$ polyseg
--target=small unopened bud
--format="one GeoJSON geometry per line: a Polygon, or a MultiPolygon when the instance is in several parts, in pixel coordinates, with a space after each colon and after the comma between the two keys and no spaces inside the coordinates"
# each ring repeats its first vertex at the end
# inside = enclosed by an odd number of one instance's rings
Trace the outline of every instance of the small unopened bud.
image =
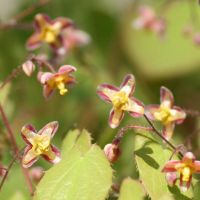
{"type": "Polygon", "coordinates": [[[104,148],[104,152],[108,160],[113,163],[113,162],[117,161],[121,153],[119,146],[115,144],[107,144],[104,148]]]}
{"type": "Polygon", "coordinates": [[[7,170],[5,166],[1,164],[0,165],[0,177],[4,177],[5,175],[7,170]]]}
{"type": "Polygon", "coordinates": [[[29,173],[30,173],[30,176],[35,183],[38,183],[44,174],[44,172],[43,168],[39,167],[35,167],[31,169],[29,173]]]}
{"type": "Polygon", "coordinates": [[[166,173],[166,180],[169,186],[171,186],[175,185],[177,178],[176,172],[170,172],[166,173]]]}
{"type": "Polygon", "coordinates": [[[31,76],[35,69],[35,66],[33,62],[29,60],[27,60],[22,66],[22,68],[24,72],[27,76],[31,76]]]}

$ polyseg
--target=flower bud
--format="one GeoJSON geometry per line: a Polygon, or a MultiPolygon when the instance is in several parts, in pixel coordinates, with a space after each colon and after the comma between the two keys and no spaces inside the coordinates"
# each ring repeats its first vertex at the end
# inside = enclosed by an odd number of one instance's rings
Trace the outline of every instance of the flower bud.
{"type": "Polygon", "coordinates": [[[27,76],[31,76],[35,69],[35,66],[33,62],[29,60],[27,60],[22,66],[22,68],[24,72],[27,76]]]}
{"type": "Polygon", "coordinates": [[[177,177],[176,172],[169,172],[167,173],[166,174],[166,180],[168,184],[168,185],[172,186],[176,183],[177,177]]]}
{"type": "Polygon", "coordinates": [[[107,144],[104,148],[104,152],[108,160],[113,163],[118,160],[119,156],[120,156],[121,152],[118,145],[114,144],[107,144]]]}
{"type": "Polygon", "coordinates": [[[39,167],[33,167],[30,171],[30,176],[34,182],[38,183],[44,174],[44,172],[43,168],[39,167]]]}

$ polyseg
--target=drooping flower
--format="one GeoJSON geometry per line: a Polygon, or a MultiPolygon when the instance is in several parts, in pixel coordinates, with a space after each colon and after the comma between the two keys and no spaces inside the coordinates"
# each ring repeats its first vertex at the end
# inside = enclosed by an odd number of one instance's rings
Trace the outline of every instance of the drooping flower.
{"type": "Polygon", "coordinates": [[[139,17],[133,21],[133,24],[134,28],[139,29],[149,30],[154,32],[160,36],[161,36],[165,33],[166,25],[164,19],[161,18],[157,16],[155,12],[151,7],[147,6],[142,6],[140,7],[139,8],[139,17]]]}
{"type": "Polygon", "coordinates": [[[69,27],[73,26],[73,22],[70,19],[62,17],[59,17],[54,20],[51,19],[48,15],[44,14],[36,14],[34,22],[35,32],[28,40],[26,45],[28,49],[33,50],[41,46],[42,43],[46,43],[50,45],[54,50],[57,50],[63,46],[63,30],[64,30],[69,27]]]}
{"type": "Polygon", "coordinates": [[[170,140],[173,134],[174,128],[175,128],[175,124],[179,124],[183,122],[184,121],[186,117],[186,113],[180,107],[174,106],[174,99],[173,95],[171,91],[165,87],[161,87],[160,92],[160,105],[152,105],[146,106],[145,111],[145,113],[149,119],[154,120],[160,121],[162,123],[163,127],[163,136],[168,140],[170,140]]]}
{"type": "Polygon", "coordinates": [[[60,156],[60,152],[55,146],[51,145],[51,140],[55,134],[58,128],[58,123],[57,121],[53,121],[44,126],[42,129],[37,132],[33,126],[31,125],[27,125],[23,126],[21,131],[22,137],[27,144],[27,146],[24,151],[24,153],[22,159],[22,164],[24,168],[27,168],[31,166],[38,160],[39,156],[41,156],[48,161],[52,163],[57,163],[61,160],[60,156]]]}
{"type": "Polygon", "coordinates": [[[120,123],[124,116],[124,111],[128,111],[131,116],[135,117],[139,117],[143,115],[144,113],[144,107],[142,103],[132,96],[134,92],[135,86],[135,79],[133,75],[132,74],[128,74],[124,79],[124,80],[119,88],[108,84],[103,84],[98,87],[97,92],[101,99],[113,105],[113,107],[110,113],[109,120],[109,124],[111,128],[115,128],[119,126],[120,123]]]}
{"type": "Polygon", "coordinates": [[[200,161],[197,161],[195,157],[192,152],[189,152],[185,153],[183,158],[181,159],[183,160],[171,160],[167,162],[162,170],[162,172],[171,173],[178,172],[180,175],[180,186],[182,191],[186,191],[190,186],[192,178],[192,174],[195,173],[200,173],[200,161]]]}
{"type": "Polygon", "coordinates": [[[76,71],[76,68],[70,65],[64,65],[59,68],[58,72],[54,73],[48,72],[41,73],[39,77],[39,81],[43,84],[43,94],[45,98],[47,98],[52,94],[55,89],[59,89],[60,96],[61,95],[63,95],[68,91],[66,87],[64,86],[67,84],[71,84],[76,82],[74,77],[69,74],[76,71]]]}

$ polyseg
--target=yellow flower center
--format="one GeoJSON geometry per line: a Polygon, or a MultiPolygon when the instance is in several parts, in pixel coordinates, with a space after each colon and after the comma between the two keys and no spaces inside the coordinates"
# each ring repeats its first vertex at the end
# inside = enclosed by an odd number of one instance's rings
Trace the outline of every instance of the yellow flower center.
{"type": "Polygon", "coordinates": [[[159,111],[154,113],[154,117],[159,121],[160,121],[164,124],[166,124],[170,122],[171,112],[170,114],[170,109],[167,107],[161,105],[159,109],[159,111]]]}
{"type": "Polygon", "coordinates": [[[40,33],[41,40],[42,40],[48,43],[52,43],[56,42],[56,41],[61,29],[61,24],[58,22],[53,25],[50,25],[46,24],[42,27],[41,34],[40,33]]]}
{"type": "Polygon", "coordinates": [[[189,181],[191,174],[192,176],[192,171],[190,167],[188,166],[187,166],[181,169],[182,178],[182,181],[187,182],[189,181]]]}
{"type": "Polygon", "coordinates": [[[32,148],[37,155],[39,155],[48,151],[50,146],[50,138],[48,136],[36,135],[33,140],[33,146],[32,148]]]}
{"type": "Polygon", "coordinates": [[[63,75],[58,76],[54,77],[47,82],[47,83],[50,87],[54,89],[54,88],[58,88],[59,90],[60,95],[63,95],[68,91],[65,87],[65,83],[67,79],[67,76],[63,75]]]}
{"type": "Polygon", "coordinates": [[[120,91],[116,93],[111,100],[113,104],[113,106],[114,108],[119,110],[123,110],[126,105],[128,102],[128,96],[124,91],[120,91]]]}

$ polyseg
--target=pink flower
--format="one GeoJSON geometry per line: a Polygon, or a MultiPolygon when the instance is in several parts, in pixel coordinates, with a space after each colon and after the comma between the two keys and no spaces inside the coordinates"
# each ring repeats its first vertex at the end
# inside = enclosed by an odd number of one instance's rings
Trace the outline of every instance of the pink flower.
{"type": "Polygon", "coordinates": [[[151,7],[147,6],[141,6],[139,9],[139,16],[135,21],[134,19],[133,26],[137,29],[143,29],[152,31],[161,36],[165,33],[166,26],[165,21],[161,18],[157,16],[156,16],[155,12],[151,7]]]}
{"type": "Polygon", "coordinates": [[[80,30],[73,27],[69,28],[64,31],[64,41],[63,39],[64,46],[66,49],[68,51],[77,47],[84,46],[82,45],[87,45],[90,41],[91,40],[89,35],[85,32],[80,30]]]}
{"type": "Polygon", "coordinates": [[[65,87],[66,84],[70,84],[75,83],[75,78],[69,74],[77,70],[76,69],[76,68],[70,65],[65,65],[60,67],[57,73],[45,72],[40,74],[39,80],[43,85],[43,94],[45,98],[47,98],[52,94],[55,89],[59,89],[59,91],[60,95],[64,95],[68,90],[65,87]]]}
{"type": "MultiPolygon", "coordinates": [[[[200,173],[200,161],[196,161],[195,157],[192,152],[187,152],[182,159],[183,160],[171,160],[166,163],[162,171],[162,172],[171,173],[178,172],[180,175],[180,186],[182,191],[186,191],[190,186],[192,178],[192,174],[195,173],[200,173]]],[[[174,174],[173,177],[174,179],[174,174]]]]}
{"type": "Polygon", "coordinates": [[[60,156],[60,152],[55,146],[51,145],[51,140],[55,134],[58,128],[58,123],[59,122],[55,121],[49,123],[42,128],[42,129],[37,132],[33,126],[29,125],[27,125],[23,126],[21,131],[22,137],[27,144],[26,149],[25,147],[24,153],[22,159],[22,164],[24,168],[27,168],[31,166],[38,160],[39,156],[41,156],[48,161],[52,163],[57,163],[61,160],[60,156]]]}
{"type": "Polygon", "coordinates": [[[160,92],[160,97],[161,95],[160,102],[161,102],[160,105],[152,105],[146,106],[145,111],[145,113],[149,119],[154,120],[160,121],[163,125],[163,133],[164,137],[168,140],[170,140],[173,134],[174,128],[175,128],[175,124],[179,124],[183,122],[186,117],[186,114],[180,107],[174,106],[174,99],[173,95],[170,90],[165,87],[161,87],[160,92]]]}
{"type": "Polygon", "coordinates": [[[63,46],[63,30],[64,30],[69,27],[73,26],[73,24],[71,20],[66,18],[60,17],[56,18],[55,20],[51,20],[51,19],[48,15],[44,14],[37,14],[35,17],[34,25],[35,29],[35,33],[29,38],[26,45],[28,49],[33,50],[41,46],[42,43],[46,43],[50,45],[54,50],[57,50],[63,46]]]}
{"type": "Polygon", "coordinates": [[[135,79],[133,75],[132,74],[128,74],[124,79],[124,80],[119,88],[108,84],[103,84],[98,87],[97,92],[100,97],[101,98],[105,101],[112,104],[113,106],[112,111],[111,109],[109,120],[109,124],[111,128],[115,128],[119,126],[120,123],[124,116],[124,111],[128,111],[131,116],[135,117],[139,117],[143,115],[144,113],[144,107],[142,103],[133,97],[131,96],[134,92],[135,86],[135,79]]]}

